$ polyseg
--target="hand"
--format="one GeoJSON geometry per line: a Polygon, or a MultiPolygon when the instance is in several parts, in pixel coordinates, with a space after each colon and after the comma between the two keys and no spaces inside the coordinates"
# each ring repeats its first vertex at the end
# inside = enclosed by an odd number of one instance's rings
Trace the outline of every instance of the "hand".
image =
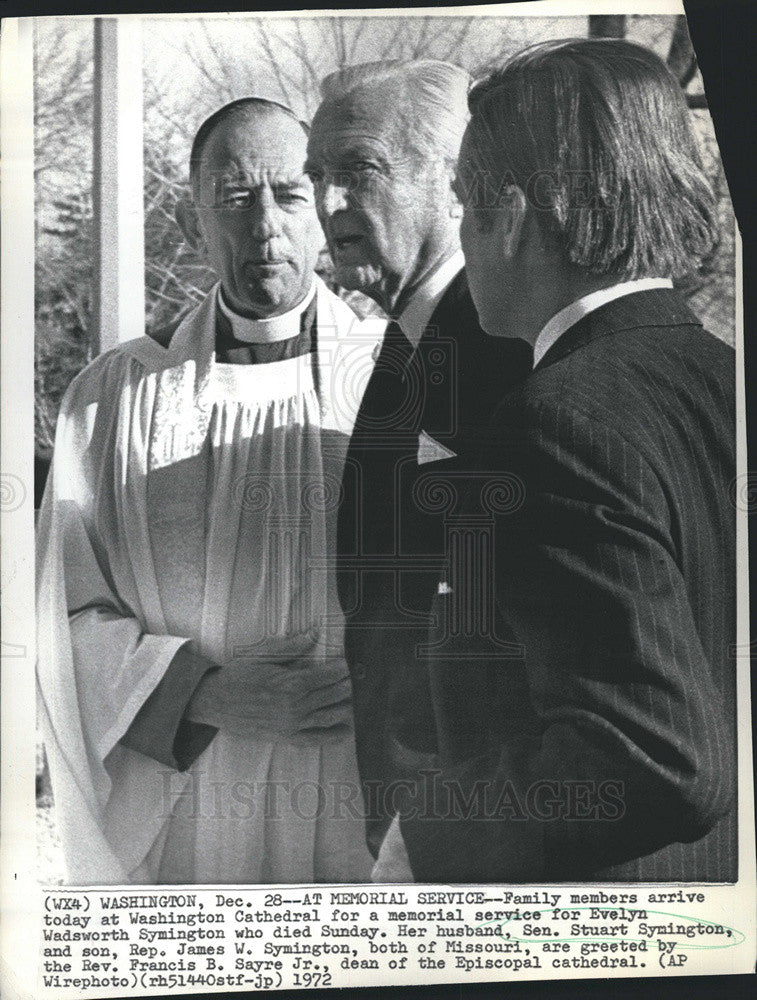
{"type": "Polygon", "coordinates": [[[377,860],[371,874],[371,882],[382,883],[405,883],[414,882],[414,877],[401,831],[398,813],[393,820],[382,843],[377,860]]]}

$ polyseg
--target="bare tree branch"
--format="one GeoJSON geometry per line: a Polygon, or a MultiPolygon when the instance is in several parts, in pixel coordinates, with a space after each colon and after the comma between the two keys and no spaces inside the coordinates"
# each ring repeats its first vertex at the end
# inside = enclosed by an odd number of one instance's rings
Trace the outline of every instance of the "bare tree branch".
{"type": "Polygon", "coordinates": [[[257,25],[258,35],[267,58],[272,69],[285,100],[286,104],[291,106],[292,102],[290,95],[277,60],[271,46],[269,38],[267,33],[258,20],[257,25]]]}

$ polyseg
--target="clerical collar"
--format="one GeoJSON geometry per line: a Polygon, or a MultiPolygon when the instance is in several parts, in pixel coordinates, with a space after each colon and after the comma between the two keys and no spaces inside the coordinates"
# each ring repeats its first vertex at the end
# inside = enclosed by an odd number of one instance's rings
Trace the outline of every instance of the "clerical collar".
{"type": "Polygon", "coordinates": [[[231,310],[225,301],[222,289],[220,285],[217,298],[220,310],[231,324],[233,339],[247,343],[273,343],[297,337],[301,330],[301,319],[313,299],[316,289],[314,281],[309,291],[301,302],[292,309],[280,315],[258,319],[254,319],[242,316],[231,310]]]}
{"type": "Polygon", "coordinates": [[[397,321],[402,330],[414,349],[418,345],[436,307],[452,281],[465,265],[462,249],[457,251],[428,276],[416,290],[397,321]]]}

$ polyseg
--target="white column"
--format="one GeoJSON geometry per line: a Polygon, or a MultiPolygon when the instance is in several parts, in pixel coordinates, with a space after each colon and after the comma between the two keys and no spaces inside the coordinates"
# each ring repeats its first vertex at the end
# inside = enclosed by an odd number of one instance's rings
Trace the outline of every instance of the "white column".
{"type": "Polygon", "coordinates": [[[36,871],[34,779],[35,775],[34,520],[33,504],[34,490],[34,267],[33,18],[4,18],[0,38],[0,147],[0,311],[2,315],[2,345],[0,369],[0,461],[0,598],[2,605],[2,692],[0,722],[4,745],[0,763],[2,795],[0,810],[0,894],[4,918],[0,927],[1,976],[6,994],[31,997],[36,989],[35,979],[39,954],[39,926],[35,925],[36,871]]]}
{"type": "Polygon", "coordinates": [[[92,347],[94,353],[105,351],[127,340],[144,335],[145,316],[144,263],[142,22],[139,17],[95,18],[94,27],[94,156],[93,189],[94,277],[92,347]]]}

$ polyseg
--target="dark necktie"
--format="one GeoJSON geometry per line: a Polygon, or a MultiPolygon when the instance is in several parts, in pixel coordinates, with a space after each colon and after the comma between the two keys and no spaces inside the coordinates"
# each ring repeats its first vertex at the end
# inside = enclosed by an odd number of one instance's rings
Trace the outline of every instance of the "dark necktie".
{"type": "Polygon", "coordinates": [[[343,477],[343,499],[339,509],[338,555],[347,558],[357,556],[361,551],[360,539],[366,519],[371,523],[372,550],[388,554],[394,551],[393,515],[395,500],[394,491],[395,469],[403,448],[417,446],[417,429],[413,438],[413,428],[418,419],[420,396],[411,361],[414,349],[396,321],[391,321],[388,326],[361,404],[350,442],[343,477]]]}
{"type": "Polygon", "coordinates": [[[414,401],[413,380],[409,378],[409,365],[413,351],[412,345],[395,320],[391,320],[387,327],[380,351],[376,360],[372,374],[367,386],[356,422],[354,434],[362,445],[378,444],[388,437],[405,428],[414,401]]]}

